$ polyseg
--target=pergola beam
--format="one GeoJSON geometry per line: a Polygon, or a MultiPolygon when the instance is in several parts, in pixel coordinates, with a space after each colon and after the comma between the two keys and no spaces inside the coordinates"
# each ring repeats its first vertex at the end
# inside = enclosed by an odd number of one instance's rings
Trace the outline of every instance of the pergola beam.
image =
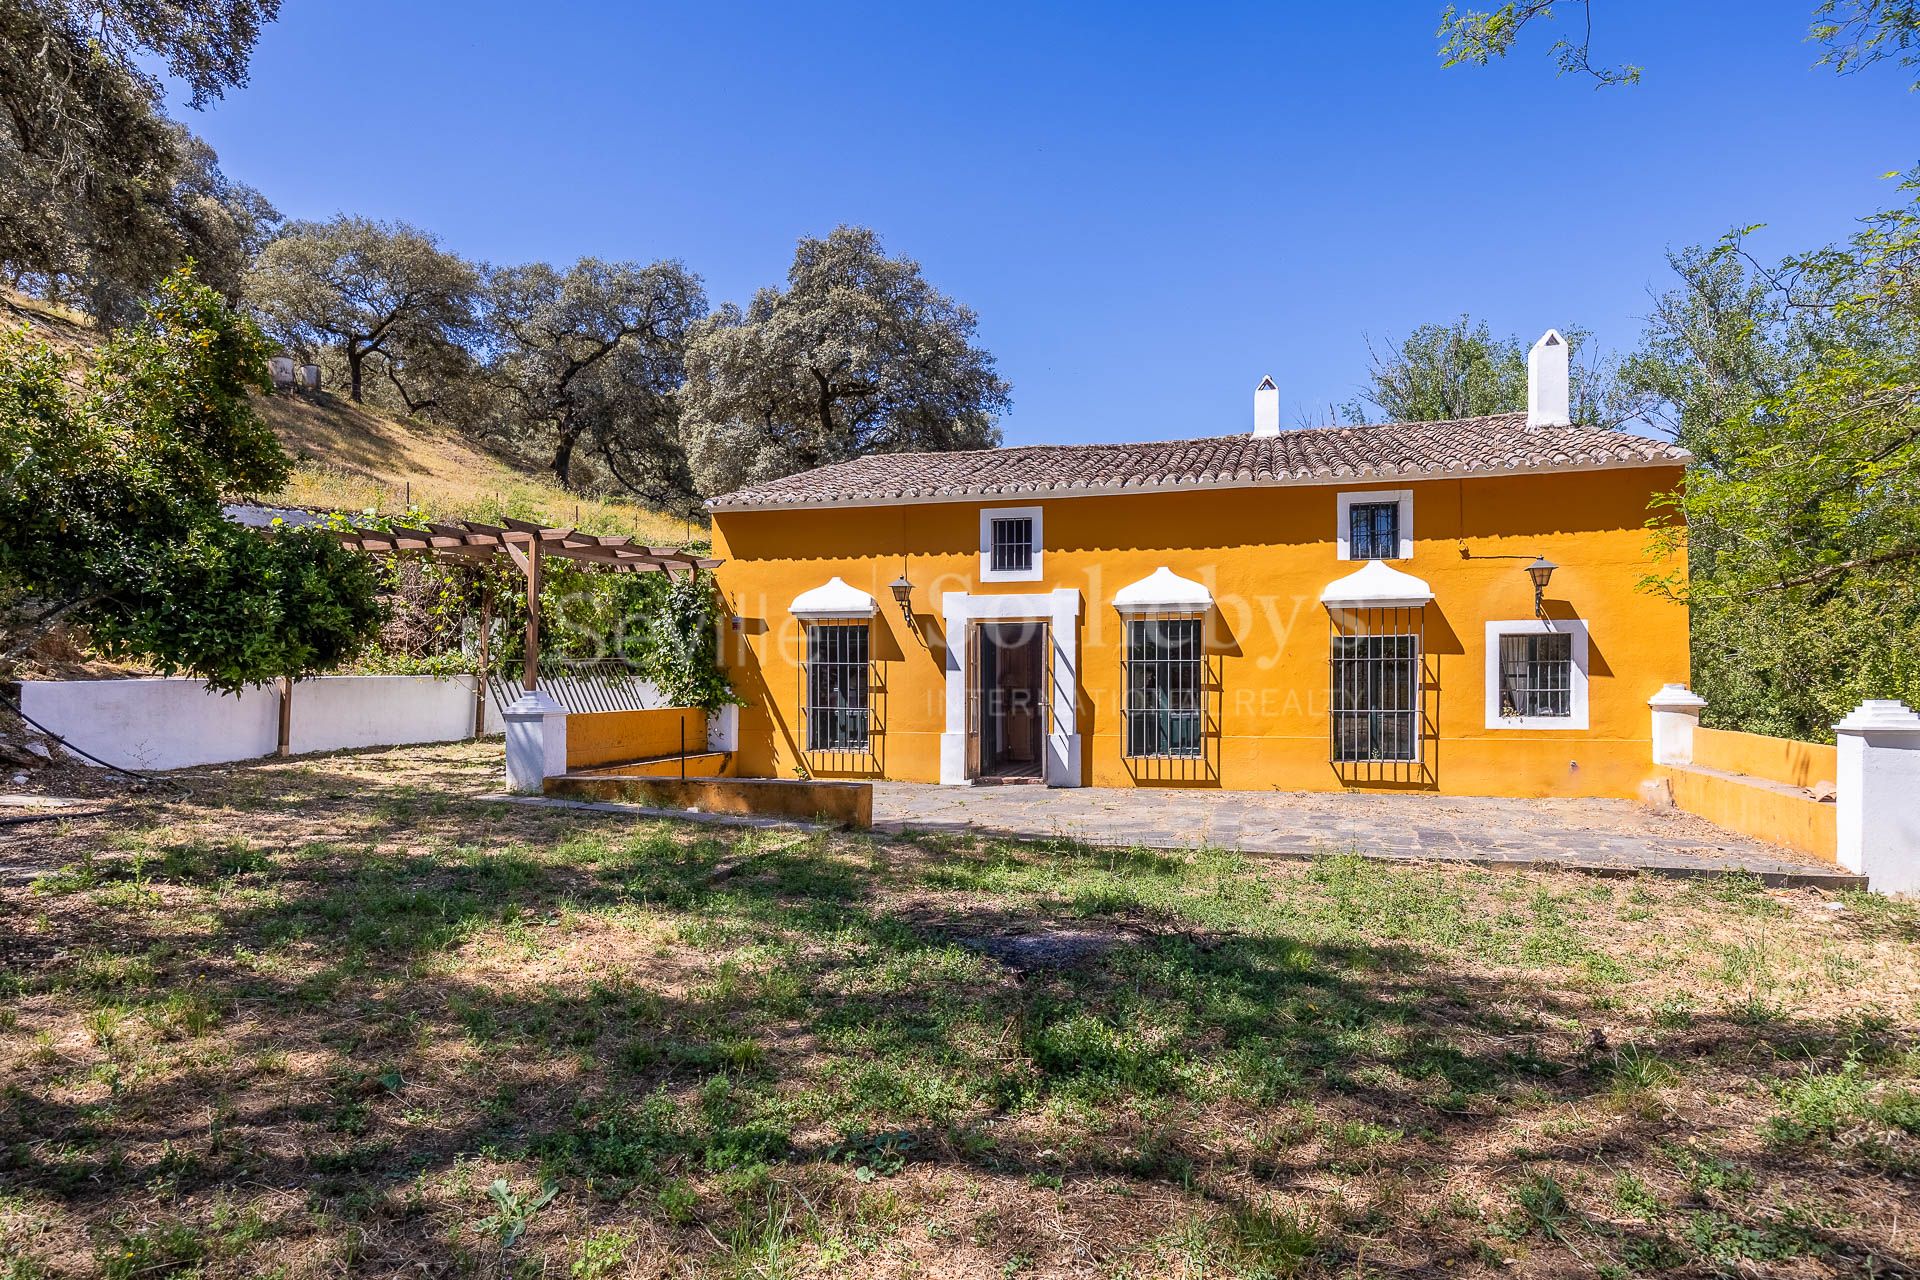
{"type": "Polygon", "coordinates": [[[422,528],[373,529],[352,527],[334,533],[345,547],[372,554],[411,552],[465,559],[482,559],[504,553],[526,578],[528,616],[523,686],[529,694],[537,688],[540,593],[546,557],[557,557],[618,572],[687,572],[718,567],[721,562],[679,549],[636,545],[630,536],[597,535],[505,517],[499,526],[464,519],[458,526],[430,523],[422,528]]]}

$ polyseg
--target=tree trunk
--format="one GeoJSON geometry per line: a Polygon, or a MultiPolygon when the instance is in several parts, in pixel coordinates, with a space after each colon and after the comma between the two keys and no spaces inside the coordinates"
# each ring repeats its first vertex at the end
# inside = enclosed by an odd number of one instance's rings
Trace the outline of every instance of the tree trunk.
{"type": "Polygon", "coordinates": [[[349,365],[350,399],[355,404],[362,402],[362,367],[365,353],[350,343],[346,352],[349,365]]]}
{"type": "Polygon", "coordinates": [[[562,427],[554,453],[549,465],[561,488],[571,491],[570,472],[571,461],[581,429],[575,427],[562,427]]]}

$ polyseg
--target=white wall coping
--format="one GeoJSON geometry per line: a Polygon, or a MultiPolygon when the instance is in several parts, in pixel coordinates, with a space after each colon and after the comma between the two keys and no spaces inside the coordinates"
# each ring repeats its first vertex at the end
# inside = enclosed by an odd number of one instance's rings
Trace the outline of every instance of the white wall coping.
{"type": "Polygon", "coordinates": [[[1707,706],[1707,701],[1689,689],[1686,685],[1678,683],[1667,683],[1647,701],[1650,708],[1666,711],[1701,710],[1707,706]]]}
{"type": "Polygon", "coordinates": [[[1872,699],[1864,702],[1844,719],[1833,726],[1837,733],[1910,733],[1920,735],[1920,714],[1906,707],[1904,703],[1895,699],[1872,699]]]}

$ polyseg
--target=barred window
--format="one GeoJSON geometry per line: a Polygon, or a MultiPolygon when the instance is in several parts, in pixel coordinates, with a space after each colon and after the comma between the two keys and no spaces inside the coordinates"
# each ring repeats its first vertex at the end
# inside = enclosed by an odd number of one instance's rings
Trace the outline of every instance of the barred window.
{"type": "Polygon", "coordinates": [[[851,623],[816,623],[807,627],[806,667],[803,684],[807,704],[803,709],[808,751],[868,751],[871,739],[870,625],[865,622],[851,623]]]}
{"type": "Polygon", "coordinates": [[[991,524],[990,568],[995,572],[1024,572],[1032,569],[1034,548],[1033,521],[1030,517],[994,518],[991,524]]]}
{"type": "Polygon", "coordinates": [[[1377,503],[1354,503],[1350,509],[1350,558],[1355,560],[1394,559],[1400,556],[1399,505],[1396,501],[1377,503]]]}
{"type": "Polygon", "coordinates": [[[1332,720],[1334,761],[1341,762],[1384,761],[1414,762],[1420,759],[1420,637],[1416,634],[1364,634],[1332,636],[1333,693],[1332,720]]]}
{"type": "Polygon", "coordinates": [[[1197,618],[1131,619],[1127,624],[1127,756],[1132,757],[1198,757],[1202,750],[1202,654],[1201,621],[1197,618]]]}
{"type": "Polygon", "coordinates": [[[1550,633],[1546,634],[1509,634],[1500,636],[1500,713],[1502,717],[1570,717],[1572,713],[1573,659],[1571,635],[1550,633]]]}

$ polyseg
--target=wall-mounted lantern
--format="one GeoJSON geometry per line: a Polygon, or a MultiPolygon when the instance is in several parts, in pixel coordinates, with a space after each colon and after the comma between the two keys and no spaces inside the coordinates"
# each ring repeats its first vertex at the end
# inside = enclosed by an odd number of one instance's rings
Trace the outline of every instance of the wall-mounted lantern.
{"type": "Polygon", "coordinates": [[[890,584],[890,590],[908,627],[918,639],[920,633],[911,606],[911,598],[913,587],[903,568],[902,574],[890,584]]]}
{"type": "Polygon", "coordinates": [[[1557,566],[1543,556],[1537,558],[1526,567],[1526,571],[1532,581],[1534,588],[1536,617],[1545,618],[1543,595],[1557,566]]]}

